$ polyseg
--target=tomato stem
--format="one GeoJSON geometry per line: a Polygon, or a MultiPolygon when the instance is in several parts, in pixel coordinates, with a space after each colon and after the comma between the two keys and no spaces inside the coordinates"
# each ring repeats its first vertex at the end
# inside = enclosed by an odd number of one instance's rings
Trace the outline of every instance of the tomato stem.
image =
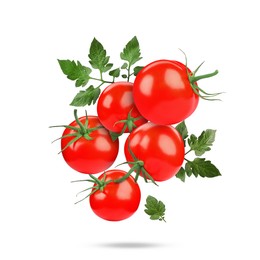
{"type": "Polygon", "coordinates": [[[127,72],[128,71],[127,83],[128,82],[129,82],[131,74],[130,76],[130,70],[131,66],[129,62],[128,68],[127,72]]]}
{"type": "Polygon", "coordinates": [[[218,70],[215,70],[214,72],[198,76],[195,76],[195,72],[192,76],[189,76],[190,83],[193,84],[195,82],[199,81],[199,80],[212,77],[218,74],[218,70]]]}
{"type": "Polygon", "coordinates": [[[186,155],[193,150],[191,149],[189,150],[184,154],[186,155]]]}
{"type": "Polygon", "coordinates": [[[134,160],[135,161],[126,162],[129,164],[133,164],[129,172],[133,173],[131,172],[135,171],[136,172],[135,181],[137,182],[138,179],[141,172],[142,172],[143,176],[144,179],[147,184],[148,180],[148,179],[154,184],[157,186],[159,185],[154,181],[154,180],[151,175],[147,172],[144,166],[144,162],[143,161],[138,159],[135,155],[130,147],[130,139],[128,142],[128,150],[130,154],[134,160]]]}
{"type": "Polygon", "coordinates": [[[101,78],[90,77],[90,79],[98,81],[101,81],[103,83],[101,84],[108,83],[110,84],[114,82],[111,81],[108,81],[104,80],[101,78]]]}

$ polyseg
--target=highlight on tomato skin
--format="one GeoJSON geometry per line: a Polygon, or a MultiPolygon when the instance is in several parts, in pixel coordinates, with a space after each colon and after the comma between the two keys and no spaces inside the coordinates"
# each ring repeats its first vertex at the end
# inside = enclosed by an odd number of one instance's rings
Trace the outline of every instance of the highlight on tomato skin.
{"type": "MultiPolygon", "coordinates": [[[[133,177],[129,176],[127,179],[119,183],[110,182],[105,186],[103,190],[98,190],[93,193],[89,198],[91,208],[96,215],[101,218],[105,220],[112,221],[120,221],[128,218],[134,214],[137,210],[139,206],[141,198],[141,192],[138,183],[136,183],[133,177]]],[[[124,177],[127,173],[121,170],[109,170],[104,173],[97,178],[100,180],[104,179],[105,174],[105,181],[112,181],[124,177]]]]}
{"type": "Polygon", "coordinates": [[[194,112],[198,105],[199,97],[193,90],[186,71],[191,72],[185,65],[177,61],[167,60],[157,60],[144,67],[137,75],[134,82],[133,93],[135,104],[142,116],[153,123],[165,125],[170,125],[178,123],[186,119],[194,112]]]}
{"type": "MultiPolygon", "coordinates": [[[[184,147],[184,143],[182,138],[178,131],[172,126],[159,125],[149,122],[134,130],[128,137],[125,142],[124,151],[126,159],[129,163],[135,161],[132,155],[133,153],[136,158],[144,163],[144,168],[154,180],[159,182],[168,180],[176,175],[183,163],[184,159],[185,152],[184,147]]],[[[129,165],[131,168],[132,166],[130,163],[129,165]]],[[[141,176],[143,176],[141,171],[141,176]]]]}
{"type": "Polygon", "coordinates": [[[147,120],[141,116],[134,103],[133,96],[133,83],[129,82],[116,82],[111,84],[104,89],[99,97],[97,104],[97,111],[100,122],[110,131],[117,133],[129,133],[135,128],[147,122],[147,120]]]}
{"type": "MultiPolygon", "coordinates": [[[[88,116],[88,129],[97,129],[89,133],[89,138],[82,136],[77,140],[69,145],[69,144],[76,136],[68,136],[75,134],[75,130],[67,128],[64,131],[62,136],[66,138],[61,138],[61,148],[63,157],[66,163],[73,169],[81,173],[86,174],[95,174],[103,171],[109,168],[114,162],[116,160],[119,149],[119,141],[117,140],[113,141],[109,133],[101,124],[97,116],[88,116]]],[[[79,120],[84,126],[86,123],[86,116],[84,116],[79,118],[79,120]]],[[[75,119],[69,126],[78,127],[78,124],[75,119]]]]}

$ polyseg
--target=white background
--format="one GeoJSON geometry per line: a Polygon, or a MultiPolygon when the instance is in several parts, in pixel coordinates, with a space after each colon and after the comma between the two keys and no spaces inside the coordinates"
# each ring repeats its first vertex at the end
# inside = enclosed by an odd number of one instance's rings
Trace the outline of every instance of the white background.
{"type": "MultiPolygon", "coordinates": [[[[89,259],[95,257],[99,259],[128,259],[143,257],[154,259],[204,260],[209,259],[260,259],[259,244],[260,239],[259,210],[259,125],[259,68],[259,26],[260,22],[257,1],[165,1],[80,1],[48,1],[12,0],[0,2],[0,39],[0,87],[1,139],[0,143],[1,163],[0,195],[1,203],[0,226],[0,259],[89,259]],[[60,144],[50,142],[61,135],[63,129],[48,129],[50,125],[69,123],[73,120],[73,108],[68,105],[77,91],[61,72],[56,59],[76,59],[87,65],[89,45],[94,36],[102,42],[114,63],[120,65],[119,54],[124,46],[135,35],[139,38],[143,59],[139,64],[143,65],[154,60],[164,58],[185,61],[178,47],[185,51],[189,59],[189,68],[194,69],[205,59],[201,74],[219,69],[220,75],[200,82],[200,86],[211,92],[224,91],[221,102],[212,103],[201,101],[197,110],[186,122],[191,133],[198,134],[206,128],[218,129],[213,150],[206,155],[220,170],[223,176],[214,179],[190,178],[184,184],[175,178],[157,187],[140,182],[143,194],[140,208],[132,218],[118,223],[107,222],[96,217],[90,209],[87,200],[75,206],[75,194],[86,186],[82,184],[72,184],[69,182],[83,176],[71,170],[57,153],[60,144]],[[147,194],[155,195],[167,205],[166,223],[151,221],[142,211],[147,194]]],[[[116,163],[125,161],[121,151],[116,163]]],[[[94,114],[96,109],[92,107],[89,111],[94,114]]],[[[79,115],[85,111],[80,108],[79,115]]]]}

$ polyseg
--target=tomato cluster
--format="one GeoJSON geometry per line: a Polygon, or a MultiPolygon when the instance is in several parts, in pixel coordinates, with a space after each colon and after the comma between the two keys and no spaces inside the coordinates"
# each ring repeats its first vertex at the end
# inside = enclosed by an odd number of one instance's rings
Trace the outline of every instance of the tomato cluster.
{"type": "MultiPolygon", "coordinates": [[[[186,64],[171,60],[157,60],[139,69],[133,82],[130,82],[130,65],[141,58],[137,57],[134,61],[130,57],[127,81],[115,81],[119,68],[108,73],[113,77],[113,81],[100,93],[100,88],[89,87],[86,92],[80,92],[73,102],[75,106],[80,98],[87,93],[92,95],[97,103],[96,109],[97,115],[86,115],[78,118],[76,108],[74,112],[75,120],[68,125],[62,125],[65,129],[61,138],[61,152],[66,163],[73,169],[81,173],[90,175],[88,181],[94,183],[88,195],[91,208],[96,215],[106,220],[117,221],[128,218],[138,209],[141,197],[141,192],[137,182],[140,175],[147,182],[157,183],[168,180],[177,174],[184,161],[185,147],[183,138],[173,125],[181,122],[187,118],[194,112],[198,105],[200,97],[206,98],[199,93],[208,94],[199,88],[197,81],[203,78],[214,76],[217,72],[197,77],[194,72],[190,71],[186,64]],[[109,169],[115,161],[118,156],[120,136],[124,134],[128,134],[124,146],[124,151],[126,162],[130,168],[128,172],[116,169],[109,169]],[[98,178],[93,175],[101,173],[98,178]]],[[[90,79],[91,69],[67,60],[68,61],[59,61],[64,73],[71,79],[76,80],[76,86],[83,85],[90,79]]],[[[90,52],[91,64],[93,68],[98,68],[101,74],[109,69],[108,59],[102,47],[94,38],[90,52]],[[98,53],[99,47],[104,58],[100,63],[93,54],[98,53]]],[[[126,59],[128,45],[121,55],[121,59],[126,59]]],[[[105,82],[101,77],[101,85],[105,82]]],[[[90,103],[87,98],[85,103],[90,103]]]]}

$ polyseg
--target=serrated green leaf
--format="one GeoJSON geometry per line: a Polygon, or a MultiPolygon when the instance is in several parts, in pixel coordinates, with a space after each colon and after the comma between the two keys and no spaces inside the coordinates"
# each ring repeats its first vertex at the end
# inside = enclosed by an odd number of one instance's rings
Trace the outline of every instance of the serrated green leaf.
{"type": "Polygon", "coordinates": [[[206,152],[211,150],[210,146],[212,146],[214,141],[215,141],[215,136],[216,130],[208,129],[204,131],[203,131],[199,137],[191,141],[189,144],[192,150],[195,152],[196,156],[200,156],[204,154],[206,152]]]}
{"type": "Polygon", "coordinates": [[[120,76],[120,70],[118,67],[117,69],[111,70],[109,73],[109,75],[115,78],[120,76]]]}
{"type": "Polygon", "coordinates": [[[59,63],[61,69],[65,75],[70,75],[75,71],[77,66],[74,60],[70,61],[72,60],[58,60],[58,64],[59,63]]]}
{"type": "Polygon", "coordinates": [[[185,171],[183,167],[181,167],[177,174],[175,176],[182,181],[185,182],[185,171]]]}
{"type": "Polygon", "coordinates": [[[145,205],[146,209],[144,210],[146,214],[148,214],[152,220],[164,220],[165,211],[166,209],[164,204],[162,201],[158,201],[155,197],[149,195],[146,200],[146,204],[145,205]]]}
{"type": "Polygon", "coordinates": [[[188,131],[186,126],[185,121],[183,121],[180,123],[175,127],[176,129],[180,134],[181,135],[184,142],[184,146],[186,143],[185,139],[188,137],[188,131]]]}
{"type": "Polygon", "coordinates": [[[219,171],[215,165],[210,162],[212,161],[206,161],[206,159],[204,158],[196,158],[191,162],[192,171],[194,175],[198,175],[202,177],[206,177],[210,178],[218,176],[222,176],[221,175],[219,171]]]}
{"type": "Polygon", "coordinates": [[[126,61],[130,64],[128,65],[131,66],[141,59],[142,58],[141,55],[140,50],[139,43],[136,36],[135,36],[128,42],[123,50],[120,55],[121,59],[126,61]]]}
{"type": "Polygon", "coordinates": [[[87,67],[82,65],[78,60],[76,64],[76,62],[72,60],[58,60],[60,66],[64,74],[67,75],[67,78],[74,81],[75,79],[76,81],[75,86],[77,87],[84,86],[87,84],[90,78],[91,69],[87,67]]]}
{"type": "Polygon", "coordinates": [[[95,104],[100,94],[100,87],[94,88],[94,86],[90,86],[85,90],[81,90],[74,98],[70,105],[72,106],[81,107],[88,105],[95,104]]]}
{"type": "Polygon", "coordinates": [[[88,57],[90,58],[90,60],[89,62],[94,69],[98,69],[101,73],[106,72],[112,68],[113,64],[109,63],[108,64],[110,56],[106,56],[106,51],[101,43],[95,38],[94,38],[91,44],[88,57]]]}
{"type": "Polygon", "coordinates": [[[134,72],[135,77],[144,67],[142,66],[136,66],[133,70],[134,72]]]}

